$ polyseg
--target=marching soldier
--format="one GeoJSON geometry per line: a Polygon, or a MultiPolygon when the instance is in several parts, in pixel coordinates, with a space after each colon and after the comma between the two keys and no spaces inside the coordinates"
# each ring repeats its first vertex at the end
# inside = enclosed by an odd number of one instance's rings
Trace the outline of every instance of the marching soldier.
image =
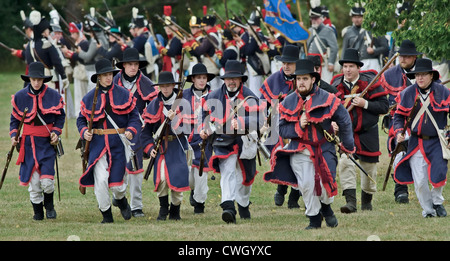
{"type": "MultiPolygon", "coordinates": [[[[407,87],[413,84],[416,80],[406,77],[406,73],[411,71],[414,67],[416,63],[417,56],[422,53],[417,52],[415,44],[409,40],[404,40],[401,44],[399,51],[398,49],[399,57],[399,64],[387,70],[381,75],[380,82],[384,89],[388,92],[389,107],[397,107],[395,100],[398,94],[407,87]]],[[[387,148],[389,153],[392,153],[396,145],[396,141],[393,128],[393,117],[396,110],[393,108],[388,115],[384,116],[383,121],[383,127],[387,127],[389,131],[388,135],[387,148]]],[[[394,194],[396,203],[409,203],[408,194],[408,186],[396,183],[394,194]]],[[[396,159],[394,162],[394,169],[396,164],[402,158],[403,153],[396,154],[396,159]]]]}
{"type": "Polygon", "coordinates": [[[13,108],[10,123],[10,133],[12,145],[18,145],[15,136],[20,134],[17,133],[18,125],[23,115],[25,108],[29,109],[25,117],[21,139],[19,156],[16,164],[20,166],[19,179],[20,177],[20,185],[24,186],[29,185],[30,199],[34,212],[33,220],[43,220],[45,207],[47,219],[56,219],[56,213],[53,202],[54,194],[55,159],[56,155],[55,146],[58,142],[58,140],[65,122],[65,115],[63,98],[56,90],[49,88],[46,83],[50,81],[52,77],[44,74],[45,69],[43,64],[39,62],[32,62],[29,66],[29,70],[27,75],[21,75],[21,78],[27,83],[26,87],[14,94],[11,101],[13,108]]]}
{"type": "Polygon", "coordinates": [[[69,50],[65,45],[61,49],[65,57],[71,60],[75,65],[73,69],[74,93],[74,102],[75,112],[78,116],[80,108],[79,106],[82,99],[88,92],[88,77],[86,72],[84,60],[79,57],[81,50],[85,52],[89,49],[89,41],[85,37],[83,31],[83,24],[71,22],[69,26],[70,37],[73,39],[77,50],[69,50]]]}
{"type": "Polygon", "coordinates": [[[144,112],[143,117],[145,124],[141,134],[141,140],[144,151],[144,156],[155,158],[155,163],[153,167],[155,188],[160,204],[160,208],[157,220],[166,220],[168,214],[170,220],[180,220],[180,209],[183,197],[183,192],[190,190],[189,183],[189,171],[185,152],[188,148],[188,143],[183,132],[184,124],[186,120],[184,111],[180,112],[180,104],[174,108],[174,102],[186,102],[178,97],[174,87],[182,82],[175,82],[172,72],[161,72],[157,85],[160,91],[157,97],[151,101],[144,112]],[[159,148],[157,147],[158,141],[153,135],[159,133],[159,140],[160,144],[159,148]],[[168,118],[167,128],[162,124],[166,122],[166,118],[168,118]],[[170,209],[169,206],[169,190],[171,195],[170,209]]]}
{"type": "Polygon", "coordinates": [[[309,28],[310,34],[312,37],[308,38],[307,43],[307,49],[309,55],[314,54],[318,54],[322,57],[321,61],[322,61],[321,79],[330,84],[333,76],[334,70],[334,65],[337,57],[338,51],[338,45],[336,37],[331,27],[327,26],[323,24],[323,17],[321,7],[315,7],[310,10],[309,15],[311,22],[311,28],[309,28]]]}
{"type": "MultiPolygon", "coordinates": [[[[294,83],[294,77],[296,62],[299,58],[299,53],[300,51],[298,46],[290,45],[286,45],[283,49],[282,55],[275,56],[275,59],[281,62],[282,66],[281,70],[275,72],[266,78],[260,89],[261,94],[261,99],[266,99],[269,108],[271,105],[272,113],[277,113],[277,108],[273,107],[278,105],[280,93],[282,101],[291,91],[295,90],[294,83]],[[272,102],[277,102],[276,104],[272,104],[272,102]]],[[[279,135],[277,128],[271,128],[272,132],[270,135],[274,135],[275,136],[265,143],[274,151],[284,146],[283,140],[279,135]]],[[[283,184],[278,184],[274,199],[276,206],[281,206],[284,202],[284,196],[287,192],[288,186],[283,184]]],[[[289,195],[288,204],[288,208],[299,208],[298,201],[300,194],[298,188],[291,187],[291,191],[289,195]]],[[[271,124],[275,125],[276,121],[271,124]]]]}
{"type": "Polygon", "coordinates": [[[109,190],[113,193],[113,203],[118,206],[124,219],[127,220],[131,218],[131,209],[125,196],[127,187],[126,176],[127,155],[130,149],[128,145],[123,139],[131,140],[137,135],[141,125],[133,94],[124,88],[113,83],[113,76],[119,72],[113,68],[110,61],[104,58],[95,63],[96,73],[89,79],[99,85],[93,90],[89,91],[82,101],[79,115],[77,121],[77,125],[81,139],[90,142],[86,169],[80,178],[79,182],[82,187],[94,187],[99,209],[103,217],[102,223],[110,223],[114,222],[111,210],[111,202],[109,190]]]}
{"type": "Polygon", "coordinates": [[[221,173],[221,194],[222,220],[228,223],[236,223],[236,214],[235,201],[237,202],[239,215],[243,219],[250,219],[251,215],[249,210],[251,189],[256,173],[256,148],[255,133],[261,125],[262,117],[259,117],[259,109],[258,98],[252,93],[250,89],[243,85],[248,77],[242,74],[242,70],[241,63],[230,59],[225,66],[225,74],[220,77],[225,81],[222,87],[213,91],[208,94],[202,115],[203,120],[200,133],[201,139],[207,139],[209,135],[215,135],[212,143],[214,154],[209,161],[209,166],[214,169],[214,172],[221,173]],[[211,128],[205,124],[211,122],[217,130],[213,132],[211,128]],[[221,112],[218,107],[223,108],[221,112]]]}
{"type": "MultiPolygon", "coordinates": [[[[378,127],[379,115],[387,113],[388,109],[388,101],[386,97],[387,93],[378,81],[370,87],[369,83],[377,73],[373,70],[367,71],[359,71],[363,64],[359,59],[358,51],[355,49],[347,49],[344,54],[343,59],[339,60],[339,64],[343,67],[343,74],[336,75],[330,84],[338,89],[336,96],[341,99],[344,105],[348,107],[352,106],[354,109],[349,112],[352,122],[356,150],[355,154],[359,160],[361,166],[366,171],[368,175],[361,175],[361,210],[372,210],[372,201],[373,195],[376,191],[376,183],[370,180],[376,180],[377,172],[377,163],[381,154],[379,150],[379,140],[378,127]],[[369,88],[364,96],[360,97],[360,93],[369,88]]],[[[340,208],[342,213],[352,213],[357,211],[356,202],[356,166],[347,155],[342,155],[339,161],[339,169],[340,181],[346,201],[346,205],[340,208]]],[[[335,131],[340,131],[335,124],[335,131]]]]}
{"type": "Polygon", "coordinates": [[[162,57],[163,63],[162,71],[168,71],[173,73],[177,78],[177,73],[179,76],[179,62],[180,62],[183,45],[181,41],[183,38],[183,36],[174,25],[171,25],[170,21],[174,21],[177,19],[171,15],[172,11],[171,6],[164,6],[164,29],[168,39],[166,46],[158,45],[157,46],[159,52],[162,57]]]}
{"type": "MultiPolygon", "coordinates": [[[[147,66],[148,62],[139,56],[139,52],[134,48],[128,48],[123,53],[123,59],[116,64],[116,67],[122,70],[114,76],[114,84],[124,87],[131,92],[136,99],[136,105],[139,115],[142,115],[146,106],[157,96],[159,91],[155,89],[151,80],[143,74],[141,70],[147,66]]],[[[130,142],[136,144],[132,146],[132,148],[135,154],[133,159],[135,163],[129,162],[127,164],[128,182],[130,193],[130,204],[132,215],[135,217],[143,217],[142,191],[143,173],[143,152],[140,138],[141,128],[137,128],[137,133],[130,142]]],[[[142,126],[144,122],[141,120],[142,126]]]]}
{"type": "Polygon", "coordinates": [[[97,52],[98,54],[114,63],[121,60],[122,58],[124,50],[128,48],[124,41],[122,32],[121,31],[119,26],[113,26],[108,30],[110,30],[109,39],[109,49],[107,49],[103,46],[100,47],[97,52]]]}
{"type": "Polygon", "coordinates": [[[450,99],[450,91],[444,86],[438,83],[439,72],[432,68],[432,61],[428,59],[417,59],[414,70],[407,73],[408,78],[417,80],[415,84],[409,86],[398,95],[396,100],[398,104],[393,121],[395,137],[399,143],[405,140],[405,136],[402,132],[405,127],[406,118],[415,115],[411,122],[411,136],[408,141],[407,152],[395,167],[394,178],[397,183],[404,184],[414,183],[416,195],[422,208],[422,217],[445,217],[447,213],[443,205],[444,200],[442,192],[446,182],[448,163],[450,156],[449,134],[447,123],[449,117],[450,99]],[[432,188],[428,188],[431,182],[432,188]],[[416,101],[419,106],[415,106],[416,101]]]}
{"type": "MultiPolygon", "coordinates": [[[[25,53],[25,59],[28,64],[38,61],[42,63],[45,68],[45,72],[47,76],[55,76],[51,79],[58,82],[58,78],[61,77],[62,85],[58,87],[61,88],[66,89],[70,84],[65,72],[64,68],[62,64],[61,58],[58,51],[48,38],[50,31],[50,25],[49,21],[45,18],[41,18],[40,12],[36,11],[32,11],[30,15],[30,22],[33,23],[33,33],[34,37],[32,41],[27,46],[25,53]],[[54,71],[55,75],[53,75],[54,71]]],[[[53,84],[53,88],[57,87],[53,84]]]]}
{"type": "Polygon", "coordinates": [[[387,39],[383,36],[377,38],[372,36],[371,32],[368,31],[361,27],[365,10],[365,8],[357,4],[350,11],[350,15],[352,18],[353,25],[347,27],[342,30],[343,43],[342,52],[343,55],[346,49],[351,48],[358,50],[361,60],[364,64],[360,70],[365,70],[372,69],[379,72],[383,66],[381,59],[382,55],[388,53],[388,44],[387,39]]]}
{"type": "Polygon", "coordinates": [[[263,76],[269,73],[270,69],[270,63],[269,58],[267,52],[270,50],[267,43],[265,36],[262,34],[260,26],[260,18],[256,11],[253,11],[250,16],[248,20],[248,26],[253,28],[250,28],[243,34],[241,38],[244,44],[241,48],[241,52],[246,58],[247,67],[248,73],[248,86],[255,95],[259,97],[261,96],[259,89],[263,83],[263,76]]]}
{"type": "Polygon", "coordinates": [[[240,59],[240,55],[239,48],[238,48],[231,32],[230,29],[224,29],[223,32],[222,42],[223,44],[223,51],[221,50],[216,50],[216,54],[219,60],[221,67],[220,72],[221,70],[220,75],[223,75],[225,65],[228,60],[238,60],[240,59]]]}
{"type": "Polygon", "coordinates": [[[192,73],[187,76],[187,82],[192,82],[191,88],[185,89],[183,92],[183,98],[190,103],[189,119],[191,128],[189,134],[187,134],[189,143],[193,150],[193,157],[191,166],[189,166],[190,170],[189,180],[191,191],[190,202],[193,207],[196,214],[204,213],[205,202],[207,198],[208,186],[207,182],[208,178],[207,172],[211,170],[208,165],[208,162],[212,154],[211,147],[207,144],[201,143],[203,141],[198,133],[198,128],[201,124],[202,117],[201,112],[203,108],[205,98],[211,90],[211,87],[208,83],[216,76],[208,72],[206,67],[204,64],[198,63],[192,69],[192,73]],[[204,164],[202,170],[202,174],[200,177],[200,164],[204,164]],[[202,163],[201,162],[202,152],[204,157],[202,163]]]}
{"type": "Polygon", "coordinates": [[[275,161],[270,171],[264,174],[264,180],[279,184],[287,184],[298,187],[302,194],[306,208],[305,214],[309,219],[309,224],[305,229],[315,229],[321,227],[323,217],[328,227],[336,227],[338,222],[331,207],[334,197],[337,193],[336,175],[337,159],[335,143],[330,141],[325,131],[334,136],[332,122],[336,122],[339,127],[342,143],[338,144],[340,151],[351,154],[355,151],[351,120],[340,100],[333,95],[321,89],[317,85],[321,76],[314,69],[314,65],[310,60],[302,59],[297,62],[295,71],[296,83],[296,90],[285,98],[279,107],[280,111],[280,137],[292,139],[288,146],[275,152],[275,161]]]}

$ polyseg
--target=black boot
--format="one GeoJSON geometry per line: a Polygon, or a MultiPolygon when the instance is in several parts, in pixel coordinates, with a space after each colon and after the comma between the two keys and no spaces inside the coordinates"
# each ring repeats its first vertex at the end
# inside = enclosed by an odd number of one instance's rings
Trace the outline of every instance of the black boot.
{"type": "Polygon", "coordinates": [[[160,205],[159,216],[158,214],[157,220],[166,220],[167,216],[169,212],[169,207],[168,198],[168,194],[167,196],[159,197],[160,205]]]}
{"type": "Polygon", "coordinates": [[[122,217],[126,220],[132,219],[131,218],[132,214],[131,213],[131,208],[127,201],[126,197],[122,197],[124,198],[120,199],[121,200],[115,199],[116,202],[118,207],[119,207],[122,217]]]}
{"type": "Polygon", "coordinates": [[[44,218],[43,204],[42,202],[37,204],[32,203],[34,214],[33,219],[36,220],[43,220],[44,218]]]}
{"type": "Polygon", "coordinates": [[[226,222],[227,223],[236,223],[236,212],[234,204],[234,202],[230,200],[229,201],[225,201],[220,204],[223,210],[222,215],[222,220],[226,222]]]}
{"type": "Polygon", "coordinates": [[[343,195],[345,196],[346,201],[346,205],[345,205],[342,207],[340,209],[342,213],[353,213],[357,211],[356,202],[356,189],[348,189],[343,191],[343,195]]]}
{"type": "Polygon", "coordinates": [[[170,205],[169,216],[169,220],[181,220],[180,212],[180,208],[181,204],[177,206],[176,206],[171,203],[170,205]]]}
{"type": "Polygon", "coordinates": [[[409,186],[396,183],[395,182],[395,187],[394,191],[395,201],[396,202],[400,204],[408,204],[409,202],[408,187],[409,186]]]}
{"type": "Polygon", "coordinates": [[[306,216],[308,217],[310,221],[309,225],[304,229],[308,230],[313,229],[317,229],[321,227],[322,220],[322,216],[320,212],[319,214],[318,214],[314,216],[306,216]]]}
{"type": "Polygon", "coordinates": [[[111,208],[110,206],[105,212],[104,210],[104,212],[100,210],[102,214],[103,217],[103,221],[102,219],[101,223],[112,223],[114,222],[113,219],[111,208]]]}
{"type": "Polygon", "coordinates": [[[249,208],[250,202],[248,206],[247,204],[247,207],[244,207],[239,204],[238,205],[238,212],[240,216],[241,219],[250,219],[251,217],[250,210],[249,212],[249,208]]]}
{"type": "Polygon", "coordinates": [[[285,198],[284,197],[287,192],[288,185],[278,185],[277,188],[276,192],[274,196],[275,205],[280,206],[282,206],[284,202],[285,198]]]}
{"type": "Polygon", "coordinates": [[[47,219],[56,219],[57,214],[54,208],[54,194],[53,192],[51,193],[44,193],[44,206],[46,210],[46,215],[47,219]]]}
{"type": "Polygon", "coordinates": [[[291,209],[296,208],[300,208],[300,207],[298,203],[299,197],[300,199],[301,194],[300,190],[293,189],[291,186],[291,191],[288,198],[288,208],[291,209]]]}
{"type": "Polygon", "coordinates": [[[194,206],[194,214],[200,214],[204,213],[205,203],[199,203],[195,201],[194,206]]]}
{"type": "Polygon", "coordinates": [[[194,195],[194,190],[191,190],[189,200],[191,206],[195,206],[196,202],[193,197],[194,195]]]}
{"type": "Polygon", "coordinates": [[[323,203],[321,203],[321,211],[320,211],[323,217],[325,218],[326,224],[329,227],[336,227],[338,226],[338,222],[336,216],[335,216],[333,211],[331,208],[331,206],[323,203]]]}
{"type": "Polygon", "coordinates": [[[373,195],[365,192],[365,191],[362,190],[361,193],[361,210],[372,210],[372,205],[371,203],[373,195]]]}

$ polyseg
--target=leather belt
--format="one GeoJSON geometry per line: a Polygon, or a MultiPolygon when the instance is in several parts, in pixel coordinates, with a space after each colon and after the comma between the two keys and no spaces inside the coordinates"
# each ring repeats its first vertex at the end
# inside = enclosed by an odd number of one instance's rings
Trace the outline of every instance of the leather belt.
{"type": "Polygon", "coordinates": [[[124,133],[126,129],[124,128],[120,128],[118,129],[93,129],[93,133],[97,135],[101,135],[118,134],[116,133],[122,134],[124,133]]]}
{"type": "Polygon", "coordinates": [[[167,135],[163,138],[170,142],[177,139],[177,136],[175,135],[167,135]]]}
{"type": "Polygon", "coordinates": [[[433,138],[437,138],[439,136],[433,136],[419,135],[415,132],[412,132],[412,135],[422,139],[424,140],[428,140],[433,138]]]}

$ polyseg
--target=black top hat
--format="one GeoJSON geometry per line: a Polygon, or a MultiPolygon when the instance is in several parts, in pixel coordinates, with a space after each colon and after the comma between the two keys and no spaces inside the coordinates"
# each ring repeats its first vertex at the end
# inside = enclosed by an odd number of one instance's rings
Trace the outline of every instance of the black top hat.
{"type": "Polygon", "coordinates": [[[136,48],[127,48],[123,53],[123,57],[121,61],[117,62],[116,65],[118,68],[123,69],[123,63],[128,62],[139,62],[139,68],[142,68],[147,66],[148,65],[148,61],[147,61],[143,58],[140,57],[139,52],[136,48]]]}
{"type": "Polygon", "coordinates": [[[234,78],[241,77],[243,82],[244,82],[249,78],[241,72],[243,71],[242,65],[239,61],[235,60],[228,60],[225,65],[225,71],[224,75],[220,76],[221,79],[230,78],[234,78]]]}
{"type": "Polygon", "coordinates": [[[315,77],[315,83],[318,83],[320,80],[320,75],[319,73],[314,71],[314,65],[312,61],[308,59],[301,59],[296,61],[296,69],[293,75],[302,75],[309,74],[312,76],[310,77],[315,77]]]}
{"type": "Polygon", "coordinates": [[[40,78],[44,79],[44,83],[47,82],[49,82],[52,78],[52,76],[46,76],[44,72],[44,65],[40,62],[33,62],[29,64],[28,74],[26,75],[21,75],[21,78],[26,82],[30,82],[30,78],[40,78]]]}
{"type": "Polygon", "coordinates": [[[290,63],[295,63],[299,58],[299,47],[294,45],[287,45],[283,48],[282,53],[281,57],[280,55],[275,56],[275,60],[276,58],[278,61],[290,63]]]}
{"type": "Polygon", "coordinates": [[[166,71],[164,71],[160,73],[158,79],[158,83],[155,83],[151,86],[166,84],[179,84],[182,82],[175,82],[172,72],[166,71]]]}
{"type": "Polygon", "coordinates": [[[110,72],[112,72],[114,76],[116,74],[121,70],[114,69],[111,62],[107,59],[103,58],[99,60],[95,63],[95,65],[96,73],[91,76],[91,82],[96,83],[97,81],[97,77],[98,75],[110,72]]]}
{"type": "Polygon", "coordinates": [[[339,62],[340,65],[343,65],[343,63],[354,63],[361,67],[365,64],[364,63],[360,61],[358,50],[351,48],[344,50],[344,54],[343,57],[339,62]]]}
{"type": "Polygon", "coordinates": [[[321,61],[321,57],[318,55],[307,55],[306,59],[307,59],[313,62],[314,66],[318,66],[320,67],[322,62],[321,61]]]}
{"type": "Polygon", "coordinates": [[[432,72],[433,74],[433,80],[435,81],[439,79],[440,75],[438,71],[433,69],[432,65],[432,61],[429,59],[423,58],[421,59],[417,59],[414,70],[406,73],[407,77],[411,79],[415,79],[415,74],[417,73],[428,72],[432,72]]]}
{"type": "Polygon", "coordinates": [[[416,48],[415,43],[409,40],[403,40],[398,51],[399,54],[402,55],[419,55],[423,53],[417,52],[416,48]]]}
{"type": "Polygon", "coordinates": [[[204,64],[198,63],[199,64],[195,64],[192,69],[192,73],[186,77],[188,78],[185,80],[188,82],[192,82],[192,76],[197,75],[205,75],[207,76],[207,80],[208,82],[215,78],[215,75],[210,73],[209,74],[206,67],[204,64]]]}

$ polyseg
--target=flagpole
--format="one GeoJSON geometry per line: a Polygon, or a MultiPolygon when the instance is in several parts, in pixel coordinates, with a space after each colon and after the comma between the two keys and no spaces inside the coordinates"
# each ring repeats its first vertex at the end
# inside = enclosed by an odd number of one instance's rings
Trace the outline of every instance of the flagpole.
{"type": "MultiPolygon", "coordinates": [[[[300,5],[300,1],[298,0],[294,0],[296,3],[299,19],[299,21],[303,28],[303,23],[301,13],[300,5]]],[[[302,41],[304,48],[305,53],[306,57],[308,55],[307,44],[306,45],[307,41],[308,40],[304,40],[302,41]]]]}

